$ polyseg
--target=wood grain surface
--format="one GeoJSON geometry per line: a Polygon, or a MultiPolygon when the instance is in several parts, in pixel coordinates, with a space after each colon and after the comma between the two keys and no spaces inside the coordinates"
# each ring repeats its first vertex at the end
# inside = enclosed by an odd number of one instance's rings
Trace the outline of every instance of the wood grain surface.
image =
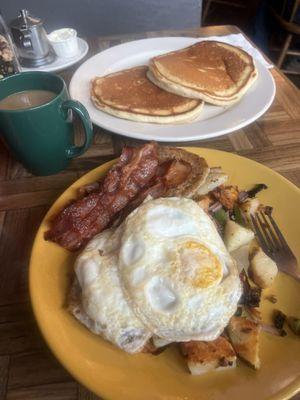
{"type": "MultiPolygon", "coordinates": [[[[41,177],[33,176],[11,157],[5,146],[0,143],[0,280],[0,400],[90,400],[98,398],[76,382],[55,359],[41,337],[33,317],[29,301],[28,286],[28,267],[30,252],[34,236],[43,217],[52,203],[70,184],[87,171],[119,155],[124,143],[139,143],[139,141],[128,139],[95,127],[94,143],[88,151],[81,157],[72,161],[68,169],[56,175],[41,177]]],[[[298,89],[281,73],[276,68],[271,70],[277,86],[276,99],[266,114],[252,124],[229,135],[207,141],[191,142],[192,146],[201,146],[233,152],[257,161],[275,170],[300,187],[300,97],[298,89]]],[[[237,28],[228,26],[202,28],[197,30],[153,32],[141,34],[100,38],[88,38],[90,49],[87,57],[116,44],[145,37],[166,36],[199,36],[222,35],[238,32],[237,28]]],[[[68,83],[78,65],[60,73],[68,83]]],[[[82,139],[82,128],[76,122],[76,133],[78,142],[82,139]]],[[[299,395],[293,399],[300,399],[299,395]]]]}

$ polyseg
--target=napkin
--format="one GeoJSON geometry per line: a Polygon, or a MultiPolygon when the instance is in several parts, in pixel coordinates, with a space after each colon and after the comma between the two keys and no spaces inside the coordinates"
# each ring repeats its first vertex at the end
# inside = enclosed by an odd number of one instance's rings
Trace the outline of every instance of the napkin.
{"type": "Polygon", "coordinates": [[[243,34],[229,34],[231,35],[221,36],[212,36],[207,38],[203,38],[203,40],[213,40],[227,43],[241,48],[251,55],[254,58],[259,61],[267,68],[272,68],[274,64],[270,64],[261,53],[258,49],[257,49],[247,40],[243,34]]]}

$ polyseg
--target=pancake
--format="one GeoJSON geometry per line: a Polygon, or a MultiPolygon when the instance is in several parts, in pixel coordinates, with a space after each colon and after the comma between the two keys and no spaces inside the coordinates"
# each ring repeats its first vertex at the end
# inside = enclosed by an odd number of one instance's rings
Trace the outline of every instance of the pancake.
{"type": "Polygon", "coordinates": [[[183,96],[196,99],[201,99],[209,103],[222,106],[230,105],[238,101],[247,91],[257,77],[257,72],[252,57],[247,53],[241,49],[221,42],[213,41],[202,41],[183,49],[152,58],[147,76],[152,82],[161,88],[170,92],[183,96]]]}
{"type": "Polygon", "coordinates": [[[94,104],[100,110],[117,117],[136,121],[158,123],[167,123],[186,122],[197,118],[203,107],[203,101],[198,99],[191,99],[170,93],[161,89],[147,78],[148,66],[140,66],[107,75],[103,77],[97,77],[92,80],[91,85],[91,97],[94,104]]]}

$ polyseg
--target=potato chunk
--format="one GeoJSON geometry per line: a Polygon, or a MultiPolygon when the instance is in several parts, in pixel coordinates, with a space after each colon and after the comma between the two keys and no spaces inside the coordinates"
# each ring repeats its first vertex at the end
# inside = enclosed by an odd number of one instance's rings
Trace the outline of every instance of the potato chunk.
{"type": "Polygon", "coordinates": [[[248,244],[254,237],[255,236],[253,231],[242,226],[231,220],[228,220],[225,227],[224,237],[224,241],[227,248],[229,252],[231,252],[235,250],[244,245],[248,244]]]}
{"type": "Polygon", "coordinates": [[[207,195],[200,196],[194,199],[197,203],[204,211],[208,213],[210,205],[213,204],[214,200],[211,196],[207,195]]]}
{"type": "Polygon", "coordinates": [[[237,186],[227,186],[221,185],[212,191],[212,193],[216,200],[220,202],[227,210],[232,210],[237,202],[238,201],[239,193],[237,186]]]}
{"type": "Polygon", "coordinates": [[[249,254],[250,262],[249,273],[251,277],[255,284],[256,284],[263,289],[272,286],[273,283],[278,272],[278,269],[276,264],[270,257],[265,254],[261,248],[257,248],[259,249],[254,250],[254,254],[249,254]]]}
{"type": "Polygon", "coordinates": [[[228,175],[223,172],[222,172],[221,168],[216,167],[212,167],[214,168],[211,168],[209,173],[205,181],[198,189],[196,194],[199,195],[205,195],[219,186],[225,184],[228,179],[228,175]]]}
{"type": "Polygon", "coordinates": [[[216,340],[208,342],[204,341],[195,341],[185,342],[180,344],[181,350],[184,356],[190,371],[192,375],[200,375],[212,370],[221,370],[236,367],[236,355],[229,341],[220,335],[216,340]]]}
{"type": "Polygon", "coordinates": [[[247,244],[242,246],[230,253],[232,257],[233,257],[237,264],[237,266],[239,273],[243,270],[244,270],[247,272],[249,265],[249,255],[250,243],[247,244]]]}
{"type": "Polygon", "coordinates": [[[259,352],[259,336],[261,328],[259,324],[249,319],[242,317],[238,317],[234,316],[231,319],[227,329],[228,331],[229,337],[234,349],[239,357],[246,361],[256,369],[259,369],[260,365],[259,352]]]}

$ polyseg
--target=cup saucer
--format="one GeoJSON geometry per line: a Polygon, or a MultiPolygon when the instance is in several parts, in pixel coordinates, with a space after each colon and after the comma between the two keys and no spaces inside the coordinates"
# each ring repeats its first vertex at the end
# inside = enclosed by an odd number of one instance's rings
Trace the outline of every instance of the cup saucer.
{"type": "Polygon", "coordinates": [[[32,67],[28,68],[22,67],[22,72],[29,71],[34,71],[55,72],[60,71],[65,69],[75,64],[83,58],[84,58],[87,53],[89,49],[88,43],[83,39],[82,38],[78,38],[78,53],[75,55],[71,57],[66,58],[64,57],[56,57],[54,61],[48,64],[38,67],[32,67]]]}

